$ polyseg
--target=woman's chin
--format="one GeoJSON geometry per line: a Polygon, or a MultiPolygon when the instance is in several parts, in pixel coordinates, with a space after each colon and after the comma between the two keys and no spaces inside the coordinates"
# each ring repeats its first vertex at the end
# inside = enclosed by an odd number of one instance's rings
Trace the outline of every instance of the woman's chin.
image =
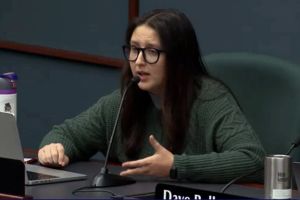
{"type": "Polygon", "coordinates": [[[149,87],[149,85],[142,82],[138,83],[138,86],[141,90],[149,92],[151,91],[151,87],[149,87]]]}
{"type": "Polygon", "coordinates": [[[160,88],[157,88],[151,87],[148,85],[138,84],[140,90],[148,92],[155,95],[159,95],[161,91],[160,88]]]}
{"type": "Polygon", "coordinates": [[[148,92],[149,91],[147,87],[139,86],[139,89],[143,91],[147,91],[148,92]]]}

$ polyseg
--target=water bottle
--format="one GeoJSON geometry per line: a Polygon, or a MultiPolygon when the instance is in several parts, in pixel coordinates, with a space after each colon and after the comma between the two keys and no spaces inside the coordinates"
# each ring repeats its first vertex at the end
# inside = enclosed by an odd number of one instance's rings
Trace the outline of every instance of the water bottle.
{"type": "Polygon", "coordinates": [[[17,117],[17,87],[16,82],[18,78],[17,77],[16,73],[12,72],[10,72],[6,73],[0,74],[0,112],[4,112],[9,113],[17,117]]]}

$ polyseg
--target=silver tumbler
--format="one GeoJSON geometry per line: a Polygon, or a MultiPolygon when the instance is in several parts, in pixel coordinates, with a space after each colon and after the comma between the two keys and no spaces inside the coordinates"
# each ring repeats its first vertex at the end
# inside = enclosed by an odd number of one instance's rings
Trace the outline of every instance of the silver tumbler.
{"type": "Polygon", "coordinates": [[[292,180],[291,175],[292,177],[291,164],[291,157],[288,155],[270,155],[265,157],[264,170],[264,184],[265,198],[270,199],[288,199],[292,197],[292,180]]]}

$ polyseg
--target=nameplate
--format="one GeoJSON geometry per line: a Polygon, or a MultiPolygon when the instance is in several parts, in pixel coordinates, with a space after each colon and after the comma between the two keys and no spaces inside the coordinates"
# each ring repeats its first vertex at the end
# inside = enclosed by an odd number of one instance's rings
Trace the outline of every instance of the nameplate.
{"type": "Polygon", "coordinates": [[[219,199],[250,199],[252,198],[235,195],[227,194],[226,194],[218,192],[209,191],[200,189],[191,188],[183,186],[174,185],[162,183],[158,183],[155,189],[155,198],[158,199],[162,199],[166,200],[171,199],[182,199],[186,200],[193,199],[197,200],[204,199],[212,200],[219,199]]]}

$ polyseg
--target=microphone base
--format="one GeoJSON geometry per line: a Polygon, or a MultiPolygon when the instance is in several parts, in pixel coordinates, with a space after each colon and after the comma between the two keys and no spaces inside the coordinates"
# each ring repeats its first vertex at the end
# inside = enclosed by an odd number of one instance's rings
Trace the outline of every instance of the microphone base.
{"type": "Polygon", "coordinates": [[[92,185],[94,187],[101,187],[118,186],[132,184],[136,182],[135,180],[129,177],[122,176],[113,174],[105,173],[100,173],[102,174],[98,174],[94,179],[92,185]]]}

